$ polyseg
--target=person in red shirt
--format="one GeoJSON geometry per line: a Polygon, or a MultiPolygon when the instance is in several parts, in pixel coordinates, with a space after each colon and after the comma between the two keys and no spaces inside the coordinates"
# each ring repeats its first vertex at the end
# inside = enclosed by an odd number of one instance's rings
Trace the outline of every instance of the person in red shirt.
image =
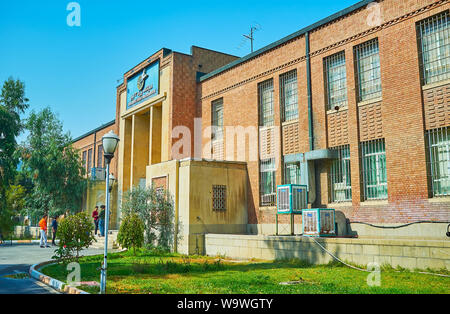
{"type": "Polygon", "coordinates": [[[39,223],[40,231],[40,246],[41,248],[45,248],[45,247],[49,248],[50,246],[47,245],[47,234],[46,236],[47,228],[47,218],[48,216],[49,215],[45,214],[39,223]]]}
{"type": "Polygon", "coordinates": [[[93,234],[97,235],[97,233],[99,225],[99,219],[98,206],[96,206],[92,214],[93,219],[94,217],[95,233],[93,234]]]}

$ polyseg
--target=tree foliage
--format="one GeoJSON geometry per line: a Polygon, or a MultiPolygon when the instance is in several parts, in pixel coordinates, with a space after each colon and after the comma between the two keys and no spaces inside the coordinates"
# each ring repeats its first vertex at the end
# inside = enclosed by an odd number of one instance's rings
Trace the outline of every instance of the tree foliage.
{"type": "Polygon", "coordinates": [[[72,145],[72,140],[69,134],[63,133],[62,123],[57,117],[48,107],[39,112],[32,112],[26,122],[26,127],[29,132],[27,139],[18,151],[23,161],[23,168],[31,179],[33,184],[33,188],[30,196],[27,200],[27,204],[34,215],[41,215],[46,212],[52,215],[57,214],[61,214],[67,210],[74,212],[79,208],[86,182],[83,176],[84,172],[79,155],[72,145]]]}
{"type": "Polygon", "coordinates": [[[70,215],[61,220],[58,227],[57,238],[60,240],[59,247],[55,252],[56,253],[54,258],[65,261],[69,260],[73,257],[79,258],[80,251],[90,246],[95,239],[93,233],[93,224],[86,212],[81,212],[74,215],[70,215]]]}
{"type": "Polygon", "coordinates": [[[20,117],[28,107],[28,100],[25,96],[25,87],[23,82],[9,78],[2,86],[0,97],[0,234],[3,233],[5,235],[12,230],[13,224],[12,216],[14,215],[14,210],[8,207],[6,194],[16,175],[18,160],[14,153],[17,147],[16,137],[19,135],[23,128],[20,117]]]}
{"type": "Polygon", "coordinates": [[[125,193],[122,205],[122,211],[125,216],[135,212],[143,220],[145,228],[145,244],[149,246],[155,246],[164,250],[172,250],[174,246],[176,230],[175,220],[174,203],[170,193],[164,190],[157,190],[152,187],[145,188],[137,187],[125,193]]]}
{"type": "Polygon", "coordinates": [[[144,223],[137,213],[130,213],[124,217],[121,224],[118,235],[117,239],[119,244],[123,247],[128,249],[133,248],[133,253],[136,254],[136,248],[141,248],[144,243],[144,234],[145,228],[144,223]]]}

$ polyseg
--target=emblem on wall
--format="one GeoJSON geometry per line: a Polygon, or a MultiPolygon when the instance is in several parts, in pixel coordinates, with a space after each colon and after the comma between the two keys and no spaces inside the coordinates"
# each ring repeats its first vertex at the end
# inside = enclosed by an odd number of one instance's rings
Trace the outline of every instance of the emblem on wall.
{"type": "Polygon", "coordinates": [[[145,82],[148,77],[148,75],[146,73],[146,69],[144,69],[142,74],[139,77],[137,83],[138,90],[141,91],[143,90],[145,86],[145,82]]]}

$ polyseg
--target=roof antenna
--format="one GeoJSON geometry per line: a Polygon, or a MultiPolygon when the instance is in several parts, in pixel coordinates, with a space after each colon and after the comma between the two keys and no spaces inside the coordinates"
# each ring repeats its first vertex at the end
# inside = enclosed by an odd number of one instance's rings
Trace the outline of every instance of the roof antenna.
{"type": "Polygon", "coordinates": [[[256,26],[251,26],[250,33],[249,35],[242,35],[246,38],[250,40],[251,44],[251,51],[253,54],[254,48],[254,44],[253,46],[254,40],[254,33],[262,28],[261,27],[259,24],[254,25],[256,26]]]}

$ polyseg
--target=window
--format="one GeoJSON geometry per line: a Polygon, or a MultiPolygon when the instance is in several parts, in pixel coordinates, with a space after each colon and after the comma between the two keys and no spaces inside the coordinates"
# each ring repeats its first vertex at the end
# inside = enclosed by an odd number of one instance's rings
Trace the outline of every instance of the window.
{"type": "Polygon", "coordinates": [[[212,139],[214,141],[218,141],[223,139],[223,99],[220,99],[213,102],[212,103],[212,139]]]}
{"type": "Polygon", "coordinates": [[[326,90],[327,95],[326,95],[328,110],[332,110],[338,107],[347,107],[347,88],[346,69],[345,52],[340,52],[340,53],[330,56],[324,59],[324,62],[326,90]]]}
{"type": "Polygon", "coordinates": [[[384,139],[381,139],[362,143],[361,148],[363,178],[364,192],[364,199],[368,200],[387,199],[387,183],[386,166],[385,143],[384,139]]]}
{"type": "Polygon", "coordinates": [[[103,157],[103,147],[101,144],[98,148],[98,152],[97,167],[100,168],[104,168],[103,157]]]}
{"type": "Polygon", "coordinates": [[[379,47],[378,39],[374,39],[355,47],[356,62],[358,77],[358,96],[360,102],[381,97],[381,74],[380,70],[379,47]]]}
{"type": "Polygon", "coordinates": [[[87,152],[88,151],[83,151],[82,156],[82,166],[85,171],[86,169],[87,153],[87,152]]]}
{"type": "Polygon", "coordinates": [[[285,161],[284,164],[284,184],[300,184],[300,162],[298,161],[285,161]]]}
{"type": "Polygon", "coordinates": [[[338,159],[333,160],[330,170],[331,192],[331,202],[344,202],[352,200],[351,179],[350,153],[350,149],[349,145],[345,145],[345,146],[334,148],[338,153],[338,159]]]}
{"type": "Polygon", "coordinates": [[[213,211],[226,211],[227,193],[227,187],[222,185],[213,185],[213,211]]]}
{"type": "Polygon", "coordinates": [[[272,79],[258,84],[259,109],[260,119],[260,126],[274,126],[274,111],[273,96],[274,92],[273,85],[273,80],[272,79]]]}
{"type": "Polygon", "coordinates": [[[421,58],[424,84],[430,84],[449,79],[450,77],[450,46],[449,31],[450,27],[449,20],[449,11],[445,12],[422,21],[417,24],[421,53],[421,58]]]}
{"type": "Polygon", "coordinates": [[[260,200],[261,206],[275,206],[276,200],[276,194],[275,165],[275,161],[274,157],[269,159],[263,160],[260,161],[260,200]]]}
{"type": "Polygon", "coordinates": [[[297,70],[293,70],[280,76],[280,93],[281,99],[280,99],[282,118],[282,122],[286,122],[291,121],[298,119],[298,97],[297,74],[297,70]]]}
{"type": "Polygon", "coordinates": [[[432,192],[434,197],[450,195],[450,144],[449,127],[436,129],[427,132],[427,138],[429,157],[429,168],[431,180],[432,192]]]}
{"type": "Polygon", "coordinates": [[[88,152],[88,160],[87,173],[89,174],[91,170],[92,166],[92,156],[93,158],[92,153],[93,153],[92,149],[89,149],[88,152]]]}

